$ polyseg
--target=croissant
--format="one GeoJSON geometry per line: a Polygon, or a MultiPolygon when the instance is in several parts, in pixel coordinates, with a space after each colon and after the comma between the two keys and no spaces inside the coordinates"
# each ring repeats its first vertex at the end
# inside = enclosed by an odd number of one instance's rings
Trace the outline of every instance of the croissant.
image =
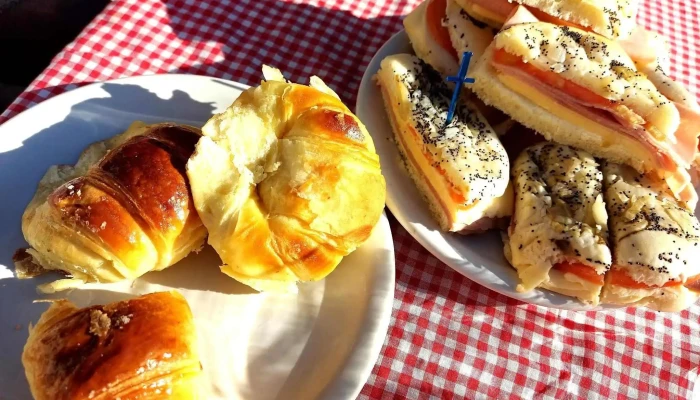
{"type": "Polygon", "coordinates": [[[329,274],[343,258],[366,240],[380,217],[385,203],[386,187],[371,137],[358,119],[318,77],[312,77],[310,86],[287,83],[277,69],[263,67],[266,82],[242,93],[228,109],[210,119],[202,129],[203,135],[187,165],[195,206],[209,233],[209,242],[223,259],[222,271],[237,280],[258,290],[295,291],[297,281],[319,280],[329,274]]]}
{"type": "Polygon", "coordinates": [[[151,125],[135,122],[126,132],[108,140],[91,145],[83,152],[76,166],[52,166],[39,183],[37,192],[25,211],[22,220],[22,231],[30,247],[15,254],[15,261],[18,278],[30,277],[47,270],[60,270],[71,276],[67,279],[63,279],[38,287],[41,291],[49,293],[90,282],[111,282],[136,278],[149,271],[164,269],[202,246],[206,236],[206,230],[193,207],[184,166],[202,133],[196,128],[168,123],[151,125]]]}
{"type": "Polygon", "coordinates": [[[191,312],[185,299],[177,292],[163,292],[145,295],[131,300],[79,309],[67,300],[55,301],[31,330],[22,355],[22,361],[31,392],[36,400],[77,400],[138,399],[142,400],[163,399],[198,399],[201,368],[196,346],[196,335],[191,312]]]}

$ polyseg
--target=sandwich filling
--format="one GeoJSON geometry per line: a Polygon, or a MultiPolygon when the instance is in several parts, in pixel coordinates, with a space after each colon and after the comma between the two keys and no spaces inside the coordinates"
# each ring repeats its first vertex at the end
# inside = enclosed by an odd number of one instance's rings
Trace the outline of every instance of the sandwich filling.
{"type": "Polygon", "coordinates": [[[700,131],[700,114],[686,107],[676,105],[658,91],[652,82],[636,71],[634,63],[614,44],[597,35],[570,28],[540,22],[515,25],[503,31],[496,36],[491,63],[503,84],[536,103],[536,97],[544,97],[598,125],[612,131],[632,138],[643,146],[659,171],[679,199],[693,205],[698,200],[687,170],[693,161],[700,131]]]}
{"type": "Polygon", "coordinates": [[[460,58],[452,46],[449,33],[446,28],[441,24],[446,17],[447,0],[427,0],[426,17],[426,24],[428,28],[428,32],[439,46],[448,53],[456,60],[460,58]]]}
{"type": "Polygon", "coordinates": [[[484,217],[491,218],[505,217],[512,213],[512,195],[508,195],[509,162],[505,150],[494,132],[477,111],[464,103],[460,103],[450,124],[445,124],[450,101],[450,90],[436,71],[415,57],[408,55],[396,55],[383,60],[378,77],[398,142],[408,163],[418,172],[423,183],[439,201],[442,212],[450,219],[451,230],[461,230],[484,217]]]}

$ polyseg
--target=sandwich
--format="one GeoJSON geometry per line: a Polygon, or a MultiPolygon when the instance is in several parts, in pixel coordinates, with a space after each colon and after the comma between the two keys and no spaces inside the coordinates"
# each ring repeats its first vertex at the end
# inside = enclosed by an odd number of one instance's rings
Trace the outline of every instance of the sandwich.
{"type": "Polygon", "coordinates": [[[599,303],[604,277],[612,262],[611,252],[607,244],[607,214],[603,200],[603,175],[598,163],[590,153],[567,146],[545,142],[525,149],[514,162],[512,174],[515,208],[504,247],[505,256],[517,271],[521,283],[516,287],[517,291],[526,292],[539,287],[577,298],[583,302],[594,305],[599,303]]]}
{"type": "Polygon", "coordinates": [[[496,30],[485,24],[473,18],[453,0],[448,0],[446,5],[445,16],[443,24],[449,35],[450,41],[457,54],[462,54],[465,52],[472,52],[472,66],[480,60],[484,52],[493,39],[496,32],[496,30]]]}
{"type": "MultiPolygon", "coordinates": [[[[457,74],[463,52],[472,52],[471,67],[479,61],[484,51],[493,39],[495,33],[494,29],[472,18],[452,0],[425,0],[412,12],[404,20],[404,27],[416,55],[423,61],[444,76],[452,76],[457,74]]],[[[507,116],[495,108],[487,106],[469,91],[463,94],[476,107],[499,134],[503,133],[512,123],[507,116]]],[[[465,85],[465,89],[469,89],[469,85],[465,85]]]]}
{"type": "Polygon", "coordinates": [[[471,17],[500,29],[519,5],[523,6],[540,20],[563,26],[575,27],[581,30],[590,31],[612,39],[625,38],[631,35],[636,25],[635,20],[637,9],[637,0],[561,0],[557,1],[551,0],[455,0],[471,17]]]}
{"type": "Polygon", "coordinates": [[[452,45],[448,31],[442,24],[446,14],[446,3],[453,0],[426,0],[404,18],[403,24],[415,53],[419,58],[443,75],[456,75],[458,68],[459,57],[452,45]]]}
{"type": "Polygon", "coordinates": [[[457,75],[460,60],[463,53],[469,51],[473,53],[472,63],[478,61],[496,33],[494,29],[471,17],[459,6],[452,0],[426,0],[404,18],[403,24],[415,54],[423,61],[443,75],[457,75]]]}
{"type": "Polygon", "coordinates": [[[539,20],[557,25],[571,27],[601,35],[612,40],[618,41],[621,46],[636,63],[646,64],[654,61],[658,58],[667,56],[668,47],[665,41],[659,34],[649,31],[635,23],[635,19],[638,7],[638,0],[478,0],[453,0],[473,19],[499,29],[508,21],[520,5],[539,20]]]}
{"type": "MultiPolygon", "coordinates": [[[[680,107],[661,93],[650,79],[638,72],[634,63],[617,44],[596,34],[569,27],[540,22],[530,15],[529,19],[536,22],[525,22],[506,27],[496,37],[472,72],[475,82],[471,88],[485,103],[500,109],[518,122],[540,133],[549,140],[583,149],[595,156],[632,166],[640,172],[653,172],[666,181],[676,198],[693,208],[698,199],[687,170],[694,160],[700,131],[700,114],[686,107],[680,107]]],[[[521,8],[518,12],[522,21],[527,11],[521,8]]]]}
{"type": "Polygon", "coordinates": [[[663,311],[678,311],[686,308],[695,302],[700,295],[700,224],[692,211],[676,200],[665,183],[652,175],[643,175],[628,167],[612,163],[604,163],[603,170],[605,177],[605,200],[610,219],[610,242],[613,249],[613,266],[606,276],[602,297],[603,302],[615,304],[644,306],[663,311]]]}
{"type": "Polygon", "coordinates": [[[434,217],[443,231],[466,233],[474,233],[501,226],[512,213],[512,191],[509,185],[509,159],[496,134],[479,112],[467,102],[460,102],[451,123],[445,124],[451,96],[451,91],[437,71],[416,57],[408,54],[398,54],[385,58],[376,77],[394,133],[397,146],[411,177],[427,202],[434,217]]]}

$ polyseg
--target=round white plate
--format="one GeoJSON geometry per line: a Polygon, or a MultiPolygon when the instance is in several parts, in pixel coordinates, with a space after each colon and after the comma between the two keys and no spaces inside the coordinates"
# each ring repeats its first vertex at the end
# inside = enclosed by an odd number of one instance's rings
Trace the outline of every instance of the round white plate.
{"type": "MultiPolygon", "coordinates": [[[[464,276],[494,291],[525,302],[556,308],[579,310],[594,309],[594,307],[584,304],[573,298],[545,290],[536,290],[526,293],[516,292],[515,288],[519,282],[516,272],[503,257],[503,244],[497,232],[473,236],[465,236],[441,232],[437,224],[430,214],[428,208],[402,164],[394,142],[392,130],[383,105],[381,94],[373,78],[380,66],[380,62],[389,55],[401,53],[414,53],[405,32],[401,31],[388,40],[376,53],[364,74],[359,91],[356,107],[356,112],[373,137],[377,152],[380,156],[382,170],[387,182],[387,206],[402,225],[417,241],[440,260],[464,276]]],[[[608,306],[601,306],[597,308],[608,308],[608,306]]]]}
{"type": "MultiPolygon", "coordinates": [[[[193,311],[200,340],[206,399],[308,399],[319,398],[336,399],[355,398],[368,378],[378,356],[388,328],[394,292],[394,264],[393,243],[387,218],[384,214],[369,240],[358,250],[346,258],[328,278],[322,281],[301,285],[298,295],[259,294],[219,272],[220,259],[210,247],[164,271],[148,273],[133,283],[96,285],[51,297],[66,297],[81,306],[120,300],[136,295],[175,288],[186,297],[193,311]]],[[[200,126],[215,112],[220,112],[232,102],[247,86],[213,78],[184,75],[160,75],[130,78],[87,86],[50,99],[22,113],[0,127],[0,315],[0,399],[31,399],[20,359],[21,352],[28,335],[28,325],[35,322],[48,307],[46,303],[32,303],[34,299],[47,298],[36,293],[35,286],[57,276],[25,280],[14,279],[11,257],[15,249],[26,245],[21,232],[21,215],[32,196],[39,180],[50,165],[73,163],[88,144],[121,133],[134,119],[148,122],[173,121],[200,126]]]]}

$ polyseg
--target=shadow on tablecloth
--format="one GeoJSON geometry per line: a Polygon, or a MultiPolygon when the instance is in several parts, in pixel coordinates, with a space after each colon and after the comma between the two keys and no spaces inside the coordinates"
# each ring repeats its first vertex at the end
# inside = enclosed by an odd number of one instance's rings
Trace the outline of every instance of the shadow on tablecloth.
{"type": "Polygon", "coordinates": [[[202,2],[195,3],[167,0],[164,2],[170,21],[170,27],[178,38],[186,42],[198,42],[204,45],[215,40],[217,44],[210,50],[215,61],[178,68],[175,72],[214,76],[226,79],[233,79],[249,85],[259,84],[261,77],[261,65],[266,64],[280,68],[287,78],[294,82],[307,83],[309,75],[317,75],[339,94],[342,100],[353,109],[362,76],[373,55],[390,36],[402,28],[402,7],[395,7],[394,15],[374,17],[392,12],[378,8],[363,11],[361,5],[352,4],[353,11],[320,7],[275,0],[264,0],[251,2],[231,1],[222,1],[215,7],[208,7],[202,2]]]}

